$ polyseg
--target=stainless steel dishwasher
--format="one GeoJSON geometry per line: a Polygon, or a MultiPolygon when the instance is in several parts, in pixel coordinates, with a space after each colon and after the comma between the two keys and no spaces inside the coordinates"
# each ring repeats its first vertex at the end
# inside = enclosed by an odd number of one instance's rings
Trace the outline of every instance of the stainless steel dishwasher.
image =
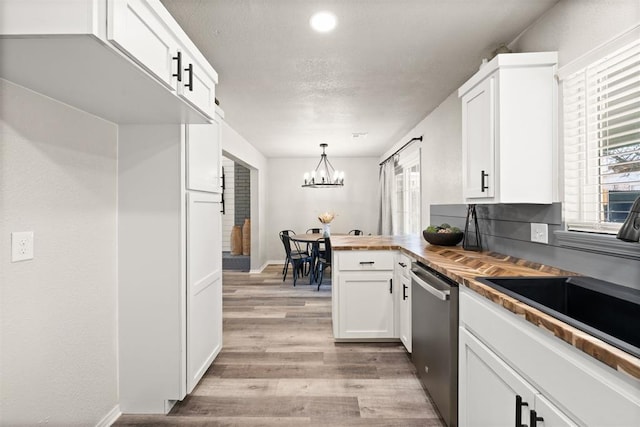
{"type": "Polygon", "coordinates": [[[427,391],[443,419],[449,427],[457,426],[458,392],[457,386],[458,378],[458,283],[418,262],[414,262],[411,269],[412,289],[412,360],[423,386],[427,391]]]}

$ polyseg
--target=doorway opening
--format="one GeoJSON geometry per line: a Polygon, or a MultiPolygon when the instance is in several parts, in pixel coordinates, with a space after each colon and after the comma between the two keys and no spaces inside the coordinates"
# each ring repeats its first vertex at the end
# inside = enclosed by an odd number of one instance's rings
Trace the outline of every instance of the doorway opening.
{"type": "Polygon", "coordinates": [[[246,272],[250,271],[251,259],[250,260],[251,246],[251,184],[250,169],[239,163],[223,155],[222,160],[224,183],[223,193],[224,207],[222,219],[222,230],[223,270],[242,271],[246,272]]]}

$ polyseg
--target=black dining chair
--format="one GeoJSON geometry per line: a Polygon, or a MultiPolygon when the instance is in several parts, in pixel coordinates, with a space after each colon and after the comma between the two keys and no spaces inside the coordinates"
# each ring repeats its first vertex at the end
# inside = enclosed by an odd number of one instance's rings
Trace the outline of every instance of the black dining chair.
{"type": "Polygon", "coordinates": [[[324,253],[319,254],[316,263],[316,269],[315,278],[317,282],[317,290],[319,291],[321,286],[324,274],[324,270],[328,267],[331,267],[332,251],[330,239],[329,237],[323,237],[317,241],[324,244],[324,253]]]}
{"type": "Polygon", "coordinates": [[[291,264],[293,277],[293,285],[295,286],[300,272],[304,275],[308,273],[305,272],[305,266],[309,266],[311,264],[312,258],[307,252],[301,250],[297,242],[292,240],[291,239],[288,233],[280,232],[280,237],[283,243],[288,261],[285,265],[285,271],[283,277],[283,281],[285,281],[289,264],[291,264]]]}
{"type": "Polygon", "coordinates": [[[363,235],[363,231],[358,229],[353,229],[348,232],[349,235],[363,235]]]}
{"type": "MultiPolygon", "coordinates": [[[[284,282],[286,276],[286,272],[288,268],[289,262],[289,257],[288,253],[285,247],[285,254],[286,254],[282,272],[283,276],[283,280],[284,282]]],[[[283,234],[288,235],[296,235],[295,231],[291,230],[282,230],[280,233],[280,239],[284,246],[284,242],[282,236],[283,234]]]]}

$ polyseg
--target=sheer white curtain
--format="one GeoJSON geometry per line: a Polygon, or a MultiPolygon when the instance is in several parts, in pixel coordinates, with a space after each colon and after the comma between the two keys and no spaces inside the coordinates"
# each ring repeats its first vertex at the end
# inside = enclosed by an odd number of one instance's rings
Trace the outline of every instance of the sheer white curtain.
{"type": "Polygon", "coordinates": [[[392,203],[394,195],[394,187],[393,182],[395,178],[394,169],[394,160],[384,162],[380,167],[379,182],[379,191],[380,209],[378,233],[382,235],[389,235],[393,234],[393,208],[392,203]]]}

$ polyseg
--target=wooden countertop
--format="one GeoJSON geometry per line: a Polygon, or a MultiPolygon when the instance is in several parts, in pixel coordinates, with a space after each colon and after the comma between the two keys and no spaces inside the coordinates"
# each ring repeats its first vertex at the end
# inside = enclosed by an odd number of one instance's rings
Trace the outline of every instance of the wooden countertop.
{"type": "Polygon", "coordinates": [[[636,379],[640,379],[640,359],[633,356],[590,335],[475,280],[479,276],[554,276],[579,275],[575,273],[509,256],[491,252],[476,252],[463,250],[461,246],[449,247],[432,245],[423,240],[421,236],[412,235],[408,236],[331,236],[332,248],[337,251],[350,250],[399,250],[505,308],[609,366],[636,379]]]}

